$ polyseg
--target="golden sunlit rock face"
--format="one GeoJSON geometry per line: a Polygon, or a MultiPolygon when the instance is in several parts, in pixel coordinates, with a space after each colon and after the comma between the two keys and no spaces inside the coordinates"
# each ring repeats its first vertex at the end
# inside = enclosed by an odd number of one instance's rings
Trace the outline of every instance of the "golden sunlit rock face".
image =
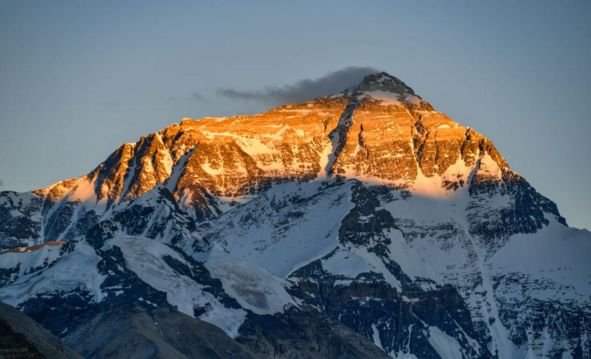
{"type": "Polygon", "coordinates": [[[386,184],[426,194],[439,195],[464,185],[475,168],[478,175],[481,159],[488,155],[491,161],[487,167],[496,167],[498,179],[508,167],[491,142],[476,132],[453,121],[416,95],[403,83],[395,80],[375,78],[353,90],[348,90],[338,95],[298,104],[288,104],[260,114],[219,118],[185,119],[158,132],[142,138],[135,144],[124,144],[87,176],[77,180],[64,181],[37,192],[54,200],[69,194],[75,200],[92,199],[109,203],[137,198],[159,185],[164,185],[182,204],[191,205],[208,193],[221,197],[235,198],[257,192],[275,182],[320,180],[329,177],[345,177],[386,184]]]}
{"type": "Polygon", "coordinates": [[[234,117],[218,119],[208,118],[193,121],[186,120],[163,131],[163,137],[172,150],[173,158],[178,161],[183,155],[187,154],[184,165],[177,169],[179,178],[174,184],[175,192],[181,194],[187,189],[199,186],[214,194],[224,196],[239,196],[258,190],[270,181],[285,180],[310,180],[316,178],[321,170],[322,155],[326,148],[332,146],[328,134],[335,126],[346,104],[344,98],[333,100],[322,100],[301,104],[284,106],[259,115],[234,117]]]}

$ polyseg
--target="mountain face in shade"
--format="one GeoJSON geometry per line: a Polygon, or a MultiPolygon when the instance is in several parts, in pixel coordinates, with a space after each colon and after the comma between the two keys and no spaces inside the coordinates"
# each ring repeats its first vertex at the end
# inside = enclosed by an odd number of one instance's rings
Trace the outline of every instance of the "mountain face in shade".
{"type": "Polygon", "coordinates": [[[84,348],[76,348],[77,337],[92,324],[122,321],[107,314],[140,308],[151,311],[169,308],[218,327],[236,341],[236,350],[272,357],[302,357],[489,358],[591,358],[591,250],[591,233],[568,227],[554,203],[536,191],[523,177],[513,171],[489,139],[439,112],[402,81],[385,73],[369,74],[360,84],[337,94],[303,103],[285,105],[260,114],[218,118],[187,119],[119,148],[87,175],[26,193],[1,192],[0,201],[0,300],[23,310],[80,352],[98,345],[85,340],[84,348]]]}
{"type": "Polygon", "coordinates": [[[0,303],[0,357],[5,358],[13,358],[17,359],[24,358],[53,358],[76,359],[81,357],[66,346],[57,338],[53,335],[45,330],[41,326],[21,312],[5,304],[0,303]]]}

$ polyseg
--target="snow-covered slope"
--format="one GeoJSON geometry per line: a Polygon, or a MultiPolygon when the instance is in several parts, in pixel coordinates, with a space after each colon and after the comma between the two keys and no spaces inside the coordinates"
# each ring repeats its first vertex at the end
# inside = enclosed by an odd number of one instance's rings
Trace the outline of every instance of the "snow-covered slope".
{"type": "Polygon", "coordinates": [[[65,336],[109,308],[139,305],[149,309],[168,305],[187,315],[214,324],[256,352],[289,356],[283,344],[317,341],[316,354],[337,355],[323,338],[326,328],[344,324],[343,338],[350,338],[349,329],[362,336],[351,352],[369,354],[365,339],[393,358],[485,358],[591,358],[591,346],[591,232],[569,228],[553,202],[541,195],[510,167],[490,141],[472,129],[456,123],[430,105],[400,80],[382,72],[367,77],[357,86],[335,95],[300,104],[286,105],[258,115],[186,120],[121,147],[89,174],[28,193],[0,192],[0,299],[25,311],[59,336],[65,336]]]}

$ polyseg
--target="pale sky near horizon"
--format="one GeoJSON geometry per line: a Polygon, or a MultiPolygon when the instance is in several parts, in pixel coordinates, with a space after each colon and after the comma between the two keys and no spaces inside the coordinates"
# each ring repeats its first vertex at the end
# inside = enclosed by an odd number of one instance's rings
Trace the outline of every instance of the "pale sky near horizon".
{"type": "Polygon", "coordinates": [[[480,1],[199,1],[57,1],[5,0],[0,3],[0,190],[25,191],[89,172],[122,143],[129,142],[186,117],[258,112],[270,106],[258,100],[225,96],[219,89],[247,92],[295,84],[304,79],[318,80],[330,73],[352,66],[377,68],[400,78],[439,110],[489,137],[514,169],[525,177],[537,190],[554,201],[571,226],[591,228],[591,115],[591,1],[580,0],[480,1]]]}

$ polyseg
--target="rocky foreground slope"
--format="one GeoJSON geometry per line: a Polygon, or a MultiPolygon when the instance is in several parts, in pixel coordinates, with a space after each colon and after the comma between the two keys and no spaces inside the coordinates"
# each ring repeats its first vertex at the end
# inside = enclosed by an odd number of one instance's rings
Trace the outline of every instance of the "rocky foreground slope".
{"type": "Polygon", "coordinates": [[[81,357],[62,343],[61,341],[23,313],[8,305],[0,303],[0,358],[10,358],[14,359],[27,358],[37,358],[76,359],[81,357]]]}
{"type": "Polygon", "coordinates": [[[163,336],[154,338],[156,331],[132,332],[139,344],[131,350],[149,358],[173,349],[180,355],[196,355],[172,334],[187,335],[209,323],[223,331],[209,348],[219,357],[229,356],[215,342],[246,356],[290,357],[507,358],[591,358],[591,232],[569,228],[553,203],[512,170],[488,138],[438,112],[401,81],[383,72],[367,76],[358,86],[326,98],[284,106],[256,115],[185,120],[119,148],[89,174],[26,193],[0,192],[0,300],[24,311],[75,349],[88,356],[102,356],[100,341],[83,333],[140,322],[161,328],[163,336]]]}

